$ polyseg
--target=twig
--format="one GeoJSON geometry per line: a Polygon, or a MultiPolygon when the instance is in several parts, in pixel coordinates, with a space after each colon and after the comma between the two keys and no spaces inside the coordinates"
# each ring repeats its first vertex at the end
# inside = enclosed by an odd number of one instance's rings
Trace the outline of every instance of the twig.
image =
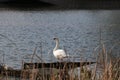
{"type": "Polygon", "coordinates": [[[33,61],[34,56],[36,53],[37,47],[35,47],[31,60],[31,64],[33,61]]]}
{"type": "Polygon", "coordinates": [[[36,53],[35,56],[42,62],[46,62],[43,60],[41,59],[43,58],[39,57],[36,53]]]}

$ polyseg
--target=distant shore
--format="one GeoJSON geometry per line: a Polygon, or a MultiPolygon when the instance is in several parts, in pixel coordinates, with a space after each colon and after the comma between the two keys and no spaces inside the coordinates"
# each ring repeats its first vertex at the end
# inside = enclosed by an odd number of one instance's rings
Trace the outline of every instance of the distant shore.
{"type": "Polygon", "coordinates": [[[120,1],[116,1],[110,0],[112,1],[104,0],[105,1],[101,0],[91,0],[93,1],[87,0],[72,0],[66,1],[68,0],[63,1],[63,0],[61,1],[57,0],[59,1],[47,0],[38,1],[40,0],[32,1],[34,0],[27,1],[21,0],[23,1],[19,0],[21,1],[16,0],[12,0],[10,1],[0,1],[0,8],[12,8],[10,9],[14,8],[21,9],[23,8],[26,9],[30,8],[33,9],[37,8],[35,9],[40,9],[42,8],[50,10],[53,9],[58,9],[56,10],[63,9],[120,9],[120,1]]]}

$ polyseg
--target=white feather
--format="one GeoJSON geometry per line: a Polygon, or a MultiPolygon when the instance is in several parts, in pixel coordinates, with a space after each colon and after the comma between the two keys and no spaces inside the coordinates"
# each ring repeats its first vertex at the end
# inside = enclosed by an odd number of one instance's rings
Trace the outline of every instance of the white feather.
{"type": "Polygon", "coordinates": [[[55,57],[56,58],[60,60],[61,60],[66,57],[67,57],[67,56],[64,50],[60,49],[58,49],[59,47],[59,39],[58,38],[54,38],[55,42],[56,40],[56,45],[54,49],[53,50],[53,54],[55,57]]]}
{"type": "Polygon", "coordinates": [[[64,50],[60,49],[53,51],[53,53],[56,58],[61,60],[62,59],[66,57],[66,54],[64,50]]]}

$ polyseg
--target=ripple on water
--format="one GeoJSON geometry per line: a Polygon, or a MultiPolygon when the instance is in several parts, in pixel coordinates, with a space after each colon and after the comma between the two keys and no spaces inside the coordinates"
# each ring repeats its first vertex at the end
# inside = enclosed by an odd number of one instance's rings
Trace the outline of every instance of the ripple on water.
{"type": "MultiPolygon", "coordinates": [[[[81,53],[86,60],[93,52],[94,48],[95,48],[99,45],[100,37],[100,33],[101,35],[101,40],[106,43],[107,46],[110,46],[114,44],[114,42],[119,42],[120,40],[120,36],[119,38],[120,32],[120,27],[118,27],[120,22],[119,17],[119,15],[120,11],[107,11],[103,10],[98,11],[86,10],[59,10],[53,11],[55,10],[50,11],[44,10],[46,11],[19,11],[11,10],[7,11],[3,10],[0,14],[0,55],[5,54],[5,58],[7,61],[7,63],[15,67],[20,66],[21,62],[22,59],[26,61],[30,61],[30,56],[29,55],[33,54],[35,47],[38,46],[36,53],[40,55],[41,51],[40,47],[42,42],[42,58],[47,61],[54,60],[52,53],[52,49],[54,48],[55,44],[53,40],[53,37],[58,37],[60,40],[60,47],[63,48],[65,47],[68,53],[72,55],[75,54],[79,55],[79,57],[81,53]],[[75,52],[76,48],[82,50],[79,52],[75,52]],[[49,56],[48,52],[50,52],[49,56]],[[101,33],[100,31],[101,28],[101,33]]],[[[114,51],[120,52],[119,46],[115,46],[117,47],[114,47],[114,51]]]]}

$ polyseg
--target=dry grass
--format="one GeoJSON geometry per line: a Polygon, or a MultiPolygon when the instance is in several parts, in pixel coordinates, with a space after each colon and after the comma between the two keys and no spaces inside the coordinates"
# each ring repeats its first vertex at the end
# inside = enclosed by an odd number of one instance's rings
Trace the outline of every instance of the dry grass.
{"type": "Polygon", "coordinates": [[[97,59],[97,64],[95,66],[94,71],[93,75],[94,73],[93,80],[119,80],[120,78],[120,74],[119,76],[120,72],[120,58],[114,59],[115,58],[111,58],[113,57],[108,54],[113,54],[109,52],[112,50],[106,50],[105,46],[103,44],[102,47],[100,51],[99,52],[97,59]],[[97,67],[99,71],[100,69],[99,77],[96,76],[96,75],[97,67]]]}
{"type": "MultiPolygon", "coordinates": [[[[72,65],[69,69],[65,67],[65,66],[69,66],[65,64],[64,64],[64,68],[62,69],[56,69],[51,67],[48,69],[47,69],[42,66],[43,68],[39,69],[40,68],[35,68],[35,66],[32,66],[32,70],[28,65],[28,68],[26,69],[22,68],[22,70],[20,76],[20,77],[13,76],[13,77],[14,78],[10,79],[6,71],[4,70],[2,71],[0,76],[0,80],[120,80],[120,58],[114,59],[116,58],[111,58],[113,57],[108,54],[112,54],[111,51],[112,50],[106,50],[105,46],[103,45],[102,44],[102,48],[99,50],[96,62],[96,64],[92,65],[92,69],[91,70],[91,66],[80,66],[79,68],[75,69],[74,70],[75,65],[72,65]],[[4,78],[3,76],[4,74],[4,78]]],[[[38,59],[39,57],[39,62],[42,61],[42,58],[37,55],[35,51],[36,51],[36,47],[33,54],[33,55],[31,59],[31,64],[34,58],[35,55],[38,59]]],[[[12,72],[11,74],[13,74],[12,72]]]]}

